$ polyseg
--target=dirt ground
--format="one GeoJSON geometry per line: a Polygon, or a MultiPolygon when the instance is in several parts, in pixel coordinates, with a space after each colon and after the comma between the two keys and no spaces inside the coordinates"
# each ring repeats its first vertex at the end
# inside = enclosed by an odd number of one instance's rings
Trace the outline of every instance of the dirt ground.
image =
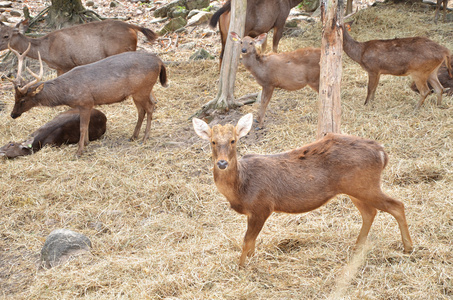
{"type": "MultiPolygon", "coordinates": [[[[75,158],[76,146],[47,147],[31,156],[0,161],[0,296],[5,299],[131,299],[453,299],[453,97],[444,97],[442,106],[437,106],[434,95],[429,96],[419,111],[413,111],[419,96],[410,89],[411,78],[382,75],[374,103],[364,107],[368,75],[344,54],[342,86],[342,132],[376,140],[384,145],[391,159],[383,175],[383,191],[404,202],[409,226],[415,248],[412,254],[403,254],[400,233],[396,222],[389,214],[379,213],[372,227],[365,254],[354,255],[353,247],[361,225],[360,213],[346,196],[338,196],[321,208],[304,215],[272,214],[258,237],[256,254],[248,260],[244,270],[237,266],[247,219],[232,210],[213,183],[210,145],[195,135],[189,117],[217,95],[218,60],[190,61],[189,56],[201,46],[217,58],[220,49],[219,34],[207,32],[208,26],[198,26],[180,34],[150,45],[140,36],[139,50],[157,53],[167,64],[170,86],[166,89],[156,83],[154,91],[158,101],[148,142],[129,141],[138,114],[131,100],[99,108],[108,116],[107,131],[102,139],[90,143],[82,157],[75,158]],[[89,237],[93,245],[92,252],[52,269],[38,269],[40,251],[48,234],[56,228],[65,228],[80,232],[89,237]],[[178,46],[193,40],[197,48],[184,50],[178,46]]],[[[318,114],[318,95],[308,87],[296,92],[275,91],[266,114],[265,129],[253,131],[239,142],[239,153],[276,153],[292,149],[315,140],[318,114]]],[[[380,4],[360,11],[355,16],[351,35],[359,41],[425,35],[453,51],[453,23],[433,23],[434,10],[424,6],[380,4]]],[[[67,107],[36,107],[16,119],[10,118],[14,95],[9,82],[1,82],[0,99],[6,105],[0,112],[0,145],[13,141],[21,141],[67,107]]],[[[128,21],[157,31],[162,24],[152,22],[152,4],[140,4],[120,0],[118,8],[110,9],[107,2],[99,1],[98,13],[110,16],[131,17],[128,21]]],[[[296,36],[284,35],[278,51],[321,45],[321,27],[318,21],[299,21],[300,34],[296,36]]],[[[240,65],[235,90],[236,97],[259,91],[260,87],[246,70],[240,65]]],[[[218,117],[219,123],[235,122],[246,113],[257,113],[256,103],[218,117]]],[[[28,2],[34,14],[44,7],[44,1],[28,2]]],[[[56,75],[50,71],[45,71],[48,79],[56,75]]]]}

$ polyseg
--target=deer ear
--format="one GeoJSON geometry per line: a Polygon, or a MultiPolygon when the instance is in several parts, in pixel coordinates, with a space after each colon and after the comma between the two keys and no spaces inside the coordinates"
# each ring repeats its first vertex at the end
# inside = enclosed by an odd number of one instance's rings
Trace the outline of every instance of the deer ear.
{"type": "Polygon", "coordinates": [[[37,87],[32,93],[32,96],[34,96],[38,94],[43,89],[44,83],[43,83],[37,87]]]}
{"type": "Polygon", "coordinates": [[[207,123],[197,118],[193,118],[192,120],[194,129],[198,136],[203,139],[208,140],[212,139],[211,138],[211,129],[207,123]]]}
{"type": "Polygon", "coordinates": [[[267,35],[268,34],[264,33],[258,36],[253,40],[255,40],[255,44],[257,45],[261,45],[262,44],[266,41],[267,35]]]}
{"type": "Polygon", "coordinates": [[[250,113],[240,118],[236,127],[236,133],[238,137],[239,138],[240,138],[246,135],[250,130],[252,126],[253,120],[253,115],[254,114],[250,113]]]}
{"type": "Polygon", "coordinates": [[[241,41],[241,39],[237,33],[233,32],[231,32],[230,35],[230,40],[234,42],[235,43],[240,43],[241,41]]]}

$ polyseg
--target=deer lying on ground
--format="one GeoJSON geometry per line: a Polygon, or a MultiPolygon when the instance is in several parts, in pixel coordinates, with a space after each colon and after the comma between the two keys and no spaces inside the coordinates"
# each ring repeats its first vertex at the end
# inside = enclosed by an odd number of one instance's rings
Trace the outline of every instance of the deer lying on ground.
{"type": "Polygon", "coordinates": [[[22,87],[21,80],[21,70],[24,58],[29,48],[22,55],[11,49],[18,57],[18,73],[16,79],[13,83],[15,90],[15,104],[10,116],[15,119],[25,112],[36,106],[52,106],[66,105],[80,110],[80,139],[78,145],[77,155],[80,156],[89,139],[88,132],[91,110],[96,105],[109,104],[123,101],[131,95],[138,111],[138,120],[131,139],[137,138],[146,113],[147,121],[143,142],[148,139],[153,112],[156,101],[152,89],[158,78],[163,87],[167,85],[166,69],[162,61],[155,55],[142,52],[127,52],[115,55],[94,63],[77,67],[54,79],[41,83],[43,72],[43,66],[40,58],[40,75],[36,74],[27,69],[36,79],[22,87]]]}
{"type": "Polygon", "coordinates": [[[211,128],[204,121],[194,118],[193,125],[196,133],[202,138],[211,141],[214,166],[213,173],[215,183],[218,189],[227,199],[236,212],[247,215],[247,228],[239,264],[243,267],[247,256],[253,254],[257,237],[268,217],[274,212],[301,213],[313,210],[325,204],[337,194],[347,194],[361,213],[363,222],[356,244],[360,247],[364,244],[378,209],[389,213],[398,221],[405,252],[411,252],[413,248],[405,216],[403,203],[384,194],[380,187],[381,174],[388,161],[388,157],[382,146],[374,141],[340,134],[328,134],[320,140],[297,149],[282,153],[270,155],[245,155],[238,161],[236,150],[237,141],[248,133],[254,120],[251,113],[239,119],[237,126],[229,124],[224,126],[216,125],[211,128]]]}
{"type": "Polygon", "coordinates": [[[9,27],[0,22],[0,50],[6,50],[9,44],[14,49],[23,53],[30,43],[31,47],[28,56],[38,60],[38,51],[41,55],[43,60],[47,63],[49,67],[57,70],[57,74],[60,75],[79,65],[83,65],[98,61],[109,56],[129,51],[135,51],[137,46],[137,31],[142,32],[147,38],[151,42],[155,40],[157,36],[154,32],[148,29],[116,20],[104,20],[106,21],[95,22],[79,25],[55,31],[48,34],[40,38],[30,38],[22,34],[25,21],[17,24],[16,27],[9,27]]]}
{"type": "Polygon", "coordinates": [[[242,39],[233,31],[230,36],[234,43],[241,43],[242,61],[246,69],[250,71],[262,88],[261,102],[258,117],[259,126],[263,128],[265,111],[275,88],[279,88],[291,91],[301,89],[307,85],[311,87],[314,91],[319,92],[320,65],[319,66],[321,51],[319,48],[304,48],[298,49],[292,52],[264,55],[257,54],[256,45],[260,45],[266,38],[266,33],[254,38],[247,36],[242,39]]]}
{"type": "MultiPolygon", "coordinates": [[[[284,26],[291,9],[300,3],[302,0],[247,0],[247,8],[246,15],[244,36],[256,37],[261,34],[269,32],[273,27],[273,51],[277,52],[278,45],[283,33],[284,26]]],[[[227,40],[230,22],[231,0],[229,0],[212,16],[209,24],[214,29],[219,22],[219,29],[221,37],[222,49],[220,55],[220,64],[221,66],[225,45],[227,40]]],[[[262,45],[263,54],[266,47],[266,39],[262,45]]]]}
{"type": "Polygon", "coordinates": [[[435,15],[434,20],[434,21],[436,25],[438,20],[439,14],[439,12],[442,5],[443,7],[443,20],[445,23],[446,19],[446,15],[448,7],[448,0],[437,0],[435,15]]]}
{"type": "MultiPolygon", "coordinates": [[[[441,106],[442,98],[443,88],[437,77],[438,70],[444,61],[450,67],[450,51],[446,48],[425,37],[396,38],[389,40],[373,40],[365,42],[359,42],[355,40],[349,35],[348,30],[352,22],[343,25],[343,48],[346,53],[351,59],[360,64],[363,69],[368,72],[368,90],[365,104],[374,100],[376,88],[377,88],[381,74],[388,74],[398,76],[411,76],[420,92],[421,97],[415,109],[420,108],[430,91],[428,87],[428,81],[432,86],[437,96],[437,104],[441,106]]],[[[448,70],[451,77],[451,66],[448,70]]]]}
{"type": "MultiPolygon", "coordinates": [[[[448,96],[453,96],[453,77],[449,77],[448,70],[444,64],[439,68],[438,73],[438,77],[439,81],[442,85],[444,88],[444,92],[446,92],[448,96]]],[[[411,89],[417,92],[419,92],[417,88],[415,83],[411,83],[411,89]]],[[[430,84],[428,85],[430,90],[433,88],[430,84]]],[[[453,68],[453,61],[451,61],[451,68],[453,68]]]]}
{"type": "MultiPolygon", "coordinates": [[[[20,156],[30,155],[40,150],[47,145],[52,146],[60,146],[64,144],[77,144],[80,138],[80,117],[78,109],[71,109],[60,114],[31,134],[28,139],[21,143],[11,142],[0,148],[0,157],[13,158],[20,156]]],[[[106,132],[106,123],[107,119],[104,113],[96,109],[92,109],[91,111],[89,127],[89,140],[91,141],[99,139],[106,132]]]]}

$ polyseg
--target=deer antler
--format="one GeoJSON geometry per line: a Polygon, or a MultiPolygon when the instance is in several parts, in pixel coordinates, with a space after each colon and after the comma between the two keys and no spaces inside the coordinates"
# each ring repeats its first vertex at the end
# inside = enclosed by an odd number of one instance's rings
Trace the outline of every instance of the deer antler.
{"type": "Polygon", "coordinates": [[[40,54],[39,50],[38,52],[38,57],[40,65],[40,71],[39,75],[38,75],[33,72],[27,67],[26,66],[27,71],[36,79],[21,87],[19,85],[19,81],[17,81],[21,79],[24,80],[24,79],[21,74],[22,73],[23,61],[31,47],[31,43],[29,43],[28,48],[21,54],[17,51],[11,48],[9,44],[8,43],[8,48],[17,56],[18,60],[18,70],[17,75],[15,80],[11,80],[9,79],[17,88],[21,93],[26,93],[29,88],[33,85],[41,81],[41,80],[43,76],[43,65],[40,54]]]}

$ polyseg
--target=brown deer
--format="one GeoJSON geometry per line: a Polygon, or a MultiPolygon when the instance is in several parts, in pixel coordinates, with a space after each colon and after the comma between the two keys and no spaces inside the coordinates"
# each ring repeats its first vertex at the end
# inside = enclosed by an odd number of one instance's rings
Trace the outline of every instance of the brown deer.
{"type": "Polygon", "coordinates": [[[202,138],[211,142],[213,160],[214,166],[213,170],[214,180],[218,190],[225,196],[234,210],[247,216],[247,229],[239,262],[239,266],[244,266],[246,258],[254,253],[256,239],[266,220],[273,212],[300,213],[311,211],[325,204],[337,194],[347,194],[361,213],[364,222],[355,245],[360,246],[364,244],[378,209],[389,213],[397,220],[401,233],[405,252],[411,252],[413,248],[406,220],[403,203],[384,194],[380,188],[381,174],[388,161],[388,157],[382,146],[373,141],[351,136],[331,133],[315,142],[287,152],[270,155],[244,155],[241,160],[237,159],[236,145],[238,140],[249,132],[253,121],[252,114],[247,114],[240,119],[237,125],[216,125],[211,128],[204,121],[194,118],[193,125],[196,133],[202,138]]]}
{"type": "MultiPolygon", "coordinates": [[[[284,26],[291,9],[300,3],[303,0],[247,0],[247,6],[246,15],[244,36],[256,37],[261,34],[266,33],[273,29],[273,51],[277,52],[278,45],[283,33],[284,26]]],[[[219,31],[220,31],[222,47],[220,55],[220,66],[221,64],[228,35],[230,20],[231,0],[229,0],[212,16],[209,24],[214,29],[219,22],[219,31]]],[[[262,51],[264,52],[266,45],[266,39],[262,45],[262,51]]]]}
{"type": "Polygon", "coordinates": [[[256,46],[261,44],[266,38],[266,33],[254,38],[247,36],[242,39],[234,32],[229,35],[233,42],[241,44],[242,62],[247,70],[249,70],[262,88],[261,102],[258,117],[259,126],[263,128],[265,112],[275,88],[279,88],[291,91],[301,89],[307,85],[317,92],[319,91],[320,63],[321,50],[318,48],[303,48],[290,52],[267,54],[269,55],[261,55],[257,53],[256,46]]]}
{"type": "Polygon", "coordinates": [[[152,117],[156,100],[152,91],[154,85],[159,79],[163,87],[167,85],[166,69],[163,63],[156,55],[142,52],[127,52],[108,57],[97,62],[77,67],[54,79],[42,83],[43,67],[40,58],[40,75],[36,74],[27,69],[36,79],[22,87],[21,80],[21,70],[24,58],[30,48],[20,55],[15,50],[11,49],[18,57],[18,73],[16,79],[13,83],[15,88],[15,104],[10,116],[15,119],[25,112],[36,106],[52,106],[66,105],[80,110],[80,138],[76,155],[80,156],[89,139],[88,132],[91,110],[95,105],[110,104],[123,101],[131,95],[138,111],[138,120],[131,139],[137,138],[146,113],[147,122],[143,141],[146,141],[149,135],[152,117]]]}
{"type": "MultiPolygon", "coordinates": [[[[11,142],[0,148],[0,157],[13,158],[20,156],[30,155],[40,150],[47,145],[52,146],[60,146],[64,144],[77,144],[80,138],[80,117],[78,109],[71,109],[60,114],[31,134],[28,139],[21,143],[11,142]]],[[[92,109],[91,111],[89,127],[89,140],[91,141],[99,139],[106,132],[106,123],[107,119],[104,113],[96,109],[92,109]]]]}
{"type": "MultiPolygon", "coordinates": [[[[448,96],[453,96],[453,77],[449,76],[447,67],[443,64],[440,69],[439,67],[438,74],[438,78],[448,96]]],[[[416,86],[415,82],[414,81],[411,85],[411,89],[415,91],[415,92],[419,92],[416,86]]],[[[453,61],[451,61],[451,68],[453,68],[453,61]]],[[[430,84],[428,86],[431,91],[432,87],[430,84]]]]}
{"type": "Polygon", "coordinates": [[[435,15],[434,20],[434,21],[436,25],[438,20],[439,14],[439,12],[442,5],[443,7],[443,20],[445,23],[446,17],[446,15],[448,7],[448,0],[437,0],[435,15]]]}
{"type": "Polygon", "coordinates": [[[0,50],[6,50],[9,44],[14,49],[20,52],[24,52],[31,43],[31,48],[27,55],[32,58],[38,59],[38,51],[41,55],[43,60],[47,63],[49,67],[57,70],[58,76],[77,66],[92,63],[112,55],[128,51],[135,51],[137,46],[137,31],[142,32],[147,38],[151,42],[155,40],[157,36],[154,32],[148,29],[116,20],[104,20],[106,21],[95,22],[79,25],[55,31],[48,34],[40,38],[30,38],[22,34],[26,21],[17,24],[16,27],[9,27],[0,22],[0,50]]]}
{"type": "MultiPolygon", "coordinates": [[[[437,77],[438,70],[444,61],[450,66],[450,51],[446,48],[425,37],[420,37],[398,38],[387,40],[372,40],[365,42],[359,42],[355,40],[349,35],[348,30],[352,22],[343,25],[343,48],[347,55],[361,66],[368,74],[368,90],[365,104],[374,100],[376,88],[377,88],[381,74],[388,74],[398,76],[411,76],[420,92],[421,97],[415,109],[420,108],[430,91],[428,87],[428,82],[432,85],[437,95],[437,104],[441,106],[442,98],[443,88],[437,77]]],[[[448,71],[451,77],[451,67],[448,71]]]]}

